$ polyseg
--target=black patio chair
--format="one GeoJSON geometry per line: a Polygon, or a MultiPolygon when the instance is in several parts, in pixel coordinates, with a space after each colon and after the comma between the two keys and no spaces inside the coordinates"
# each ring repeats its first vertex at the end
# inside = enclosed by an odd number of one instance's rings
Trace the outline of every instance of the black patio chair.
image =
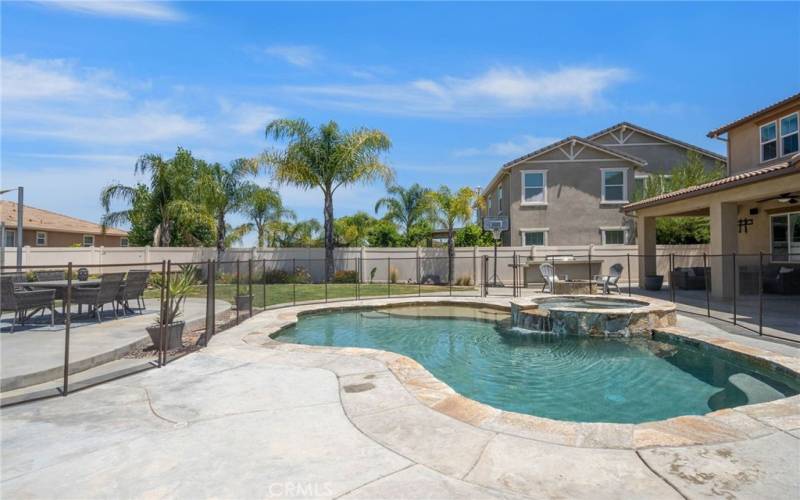
{"type": "Polygon", "coordinates": [[[135,299],[141,315],[145,307],[143,295],[146,288],[150,270],[130,270],[127,274],[124,287],[121,288],[117,296],[116,301],[123,309],[123,314],[127,311],[132,311],[128,301],[135,299]]]}
{"type": "Polygon", "coordinates": [[[0,312],[11,311],[14,313],[11,324],[11,333],[14,333],[14,327],[18,320],[21,325],[41,309],[43,314],[45,309],[51,310],[51,327],[54,326],[55,306],[55,290],[47,289],[42,289],[31,291],[16,288],[13,276],[3,275],[0,279],[0,312]],[[29,309],[33,311],[28,315],[29,309]]]}
{"type": "Polygon", "coordinates": [[[117,318],[117,314],[116,307],[113,307],[122,286],[123,286],[125,273],[110,273],[102,275],[99,286],[92,287],[87,286],[83,287],[79,286],[72,290],[71,302],[80,306],[85,304],[90,308],[89,312],[93,313],[98,322],[102,322],[101,312],[105,304],[111,304],[115,319],[117,318]]]}

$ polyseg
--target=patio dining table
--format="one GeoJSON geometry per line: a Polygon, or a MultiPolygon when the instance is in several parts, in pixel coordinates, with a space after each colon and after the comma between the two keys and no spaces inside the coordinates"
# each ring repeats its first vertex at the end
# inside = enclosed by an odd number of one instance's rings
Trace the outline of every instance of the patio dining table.
{"type": "MultiPolygon", "coordinates": [[[[73,289],[77,287],[91,287],[100,286],[101,280],[99,279],[89,279],[84,281],[72,280],[71,283],[67,280],[53,280],[30,282],[21,282],[16,284],[19,286],[30,289],[52,289],[56,290],[55,298],[58,300],[62,300],[62,315],[65,315],[65,307],[66,291],[69,286],[73,289]]],[[[81,307],[79,304],[79,315],[81,312],[81,307]]]]}

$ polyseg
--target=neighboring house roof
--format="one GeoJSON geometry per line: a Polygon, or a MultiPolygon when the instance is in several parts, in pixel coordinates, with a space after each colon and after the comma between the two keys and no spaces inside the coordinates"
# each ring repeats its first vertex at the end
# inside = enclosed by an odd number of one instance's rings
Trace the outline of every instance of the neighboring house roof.
{"type": "MultiPolygon", "coordinates": [[[[633,163],[640,166],[644,166],[648,163],[643,159],[627,153],[615,150],[589,140],[576,136],[570,136],[568,137],[510,161],[502,165],[498,172],[483,191],[484,196],[488,193],[497,181],[501,178],[505,171],[509,170],[516,165],[547,153],[567,144],[576,143],[602,151],[608,154],[633,163]]],[[[564,161],[569,162],[566,158],[564,161]]]]}
{"type": "Polygon", "coordinates": [[[727,158],[723,155],[711,151],[676,139],[659,133],[629,122],[621,122],[590,135],[586,139],[593,140],[601,136],[623,127],[631,129],[658,139],[684,148],[693,150],[699,153],[723,162],[727,162],[727,158]]]}
{"type": "Polygon", "coordinates": [[[663,204],[683,199],[690,198],[747,184],[758,182],[775,177],[792,174],[800,174],[800,155],[795,155],[790,160],[781,162],[756,170],[750,171],[698,185],[666,193],[623,206],[624,212],[630,212],[639,209],[663,204]]]}
{"type": "Polygon", "coordinates": [[[749,121],[756,119],[777,109],[789,103],[794,100],[800,100],[800,93],[795,94],[782,100],[760,109],[741,118],[729,123],[709,132],[707,136],[711,138],[715,138],[727,132],[732,128],[749,121]]]}
{"type": "MultiPolygon", "coordinates": [[[[23,228],[27,229],[43,231],[86,234],[117,236],[127,236],[127,232],[119,229],[110,227],[103,230],[101,225],[80,219],[57,213],[25,205],[23,213],[23,228]]],[[[0,218],[7,228],[17,228],[17,203],[0,199],[0,218]]]]}

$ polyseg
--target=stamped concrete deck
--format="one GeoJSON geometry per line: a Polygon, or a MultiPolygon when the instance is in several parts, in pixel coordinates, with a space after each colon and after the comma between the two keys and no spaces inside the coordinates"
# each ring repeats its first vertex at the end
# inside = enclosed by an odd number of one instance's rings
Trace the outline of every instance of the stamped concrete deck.
{"type": "MultiPolygon", "coordinates": [[[[732,410],[722,417],[737,434],[708,439],[716,430],[675,422],[659,429],[694,444],[659,446],[610,445],[614,438],[602,424],[589,424],[581,438],[547,427],[530,428],[527,435],[506,415],[449,393],[434,379],[427,378],[411,363],[399,362],[397,355],[375,351],[280,345],[265,334],[291,322],[301,308],[267,311],[215,337],[209,347],[164,367],[56,399],[6,408],[0,412],[2,459],[0,494],[5,498],[101,497],[258,498],[268,497],[421,498],[792,498],[800,489],[800,408],[795,397],[770,406],[758,405],[732,410]]],[[[738,339],[710,327],[700,334],[730,341],[738,339]]],[[[798,350],[780,345],[774,356],[796,359],[798,350]]],[[[773,344],[749,339],[751,349],[770,350],[773,344]]],[[[487,303],[507,304],[508,300],[494,299],[487,303]]],[[[362,302],[385,305],[386,299],[362,302]]],[[[433,298],[400,301],[441,301],[433,298]]]]}

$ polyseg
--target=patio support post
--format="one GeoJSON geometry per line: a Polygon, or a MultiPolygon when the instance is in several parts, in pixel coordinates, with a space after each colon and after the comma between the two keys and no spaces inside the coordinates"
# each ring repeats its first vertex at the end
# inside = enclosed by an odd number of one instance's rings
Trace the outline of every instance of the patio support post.
{"type": "Polygon", "coordinates": [[[725,265],[725,258],[737,252],[738,240],[737,226],[738,218],[738,205],[734,203],[723,203],[717,202],[711,204],[709,208],[709,222],[711,239],[709,247],[709,254],[713,257],[719,256],[718,264],[712,257],[711,267],[711,294],[716,298],[729,298],[731,294],[736,294],[735,279],[736,269],[725,265]]]}
{"type": "Polygon", "coordinates": [[[656,241],[656,218],[639,216],[637,222],[637,232],[638,230],[637,243],[638,247],[637,251],[639,260],[638,271],[638,283],[640,288],[644,288],[647,275],[654,275],[658,274],[657,270],[656,241]]]}
{"type": "Polygon", "coordinates": [[[758,280],[759,300],[759,319],[758,332],[760,336],[763,335],[763,274],[763,252],[759,251],[759,276],[758,280]]]}
{"type": "Polygon", "coordinates": [[[737,303],[736,296],[737,298],[736,279],[736,254],[734,251],[732,254],[732,272],[733,288],[732,292],[733,294],[733,324],[736,325],[737,323],[736,316],[737,318],[737,303]]]}
{"type": "Polygon", "coordinates": [[[705,289],[706,301],[707,317],[711,317],[710,312],[710,286],[709,279],[710,269],[707,262],[707,255],[704,251],[703,257],[704,273],[705,289]]]}
{"type": "Polygon", "coordinates": [[[158,358],[157,365],[160,369],[162,358],[161,352],[162,346],[162,340],[164,336],[164,329],[165,331],[164,321],[166,308],[165,307],[165,291],[166,269],[166,261],[162,260],[161,273],[161,285],[159,305],[159,340],[157,348],[157,354],[158,358]]]}
{"type": "Polygon", "coordinates": [[[631,285],[631,275],[630,258],[630,254],[628,253],[626,254],[627,260],[627,264],[628,284],[628,292],[629,298],[632,294],[631,285]]]}
{"type": "MultiPolygon", "coordinates": [[[[71,299],[72,277],[72,262],[69,262],[67,268],[67,284],[65,300],[66,301],[64,310],[66,314],[65,319],[65,340],[64,363],[63,383],[62,392],[62,396],[68,396],[69,360],[69,346],[71,322],[71,299]]],[[[55,316],[55,309],[50,312],[55,316]]]]}
{"type": "Polygon", "coordinates": [[[248,310],[249,316],[247,317],[252,317],[253,313],[253,308],[252,301],[253,303],[252,282],[253,259],[251,258],[248,262],[248,283],[249,305],[249,312],[248,310]]]}

